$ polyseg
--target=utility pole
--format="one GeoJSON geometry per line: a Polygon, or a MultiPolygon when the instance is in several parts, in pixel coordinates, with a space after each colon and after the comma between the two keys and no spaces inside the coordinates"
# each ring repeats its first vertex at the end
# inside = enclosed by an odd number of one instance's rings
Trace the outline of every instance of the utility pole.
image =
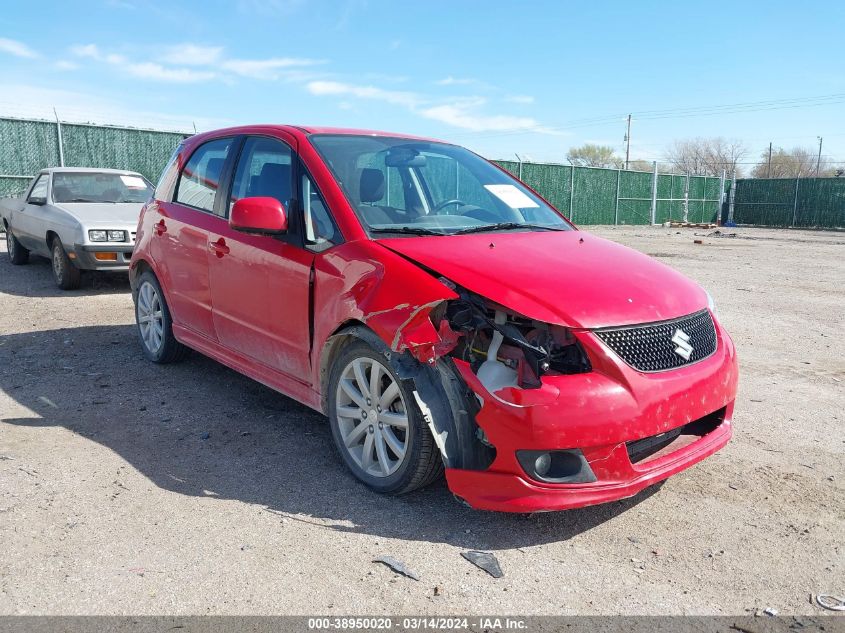
{"type": "Polygon", "coordinates": [[[822,149],[823,138],[820,136],[818,137],[819,141],[819,147],[817,163],[816,175],[817,179],[820,175],[820,164],[822,149]]]}
{"type": "Polygon", "coordinates": [[[771,172],[772,150],[772,142],[769,143],[768,155],[767,172],[766,177],[767,179],[771,177],[771,172]]]}
{"type": "Polygon", "coordinates": [[[629,167],[630,150],[631,130],[631,120],[632,116],[630,113],[627,117],[627,131],[625,136],[626,146],[625,169],[627,170],[629,167]]]}

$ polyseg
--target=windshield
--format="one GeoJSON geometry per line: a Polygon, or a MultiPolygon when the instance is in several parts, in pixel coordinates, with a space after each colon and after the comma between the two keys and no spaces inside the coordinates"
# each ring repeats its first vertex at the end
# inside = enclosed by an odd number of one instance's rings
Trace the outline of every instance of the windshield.
{"type": "Polygon", "coordinates": [[[52,196],[53,201],[57,203],[145,203],[151,195],[153,190],[149,182],[139,175],[130,175],[111,173],[83,172],[71,172],[69,173],[54,173],[53,177],[52,196]]]}
{"type": "Polygon", "coordinates": [[[364,227],[369,233],[426,234],[443,235],[472,232],[543,230],[569,230],[573,228],[555,210],[515,179],[466,149],[447,144],[396,138],[349,135],[312,135],[310,139],[333,173],[364,227]]]}

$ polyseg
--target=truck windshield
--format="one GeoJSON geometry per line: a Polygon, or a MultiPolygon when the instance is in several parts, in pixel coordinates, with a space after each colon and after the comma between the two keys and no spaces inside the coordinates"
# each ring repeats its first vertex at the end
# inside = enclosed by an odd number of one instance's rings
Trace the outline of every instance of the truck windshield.
{"type": "Polygon", "coordinates": [[[517,180],[466,149],[449,144],[379,136],[314,134],[309,138],[331,170],[363,226],[370,234],[441,235],[476,232],[569,230],[573,228],[559,213],[517,180]]]}
{"type": "Polygon", "coordinates": [[[142,203],[147,201],[152,193],[152,186],[142,176],[111,173],[81,172],[53,173],[52,199],[55,203],[142,203]]]}

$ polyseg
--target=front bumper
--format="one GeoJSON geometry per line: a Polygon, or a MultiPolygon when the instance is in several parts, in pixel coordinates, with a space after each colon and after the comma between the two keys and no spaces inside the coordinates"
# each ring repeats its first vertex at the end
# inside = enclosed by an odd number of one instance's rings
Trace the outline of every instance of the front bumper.
{"type": "Polygon", "coordinates": [[[455,360],[455,366],[468,386],[484,401],[475,420],[497,452],[495,460],[486,471],[447,468],[446,475],[450,490],[474,508],[499,511],[530,512],[568,509],[630,497],[645,488],[695,464],[725,446],[732,434],[731,421],[738,380],[738,365],[732,340],[717,322],[717,351],[702,361],[674,370],[649,374],[638,372],[623,362],[591,332],[575,332],[590,358],[594,371],[585,374],[545,376],[539,389],[504,389],[494,395],[485,390],[467,363],[455,360]],[[589,483],[551,484],[530,479],[516,458],[517,450],[560,450],[580,448],[597,481],[589,483]],[[627,443],[664,433],[717,414],[718,418],[702,436],[683,435],[659,453],[632,464],[627,443]]]}
{"type": "Polygon", "coordinates": [[[126,243],[106,243],[97,245],[87,244],[75,244],[72,251],[67,253],[77,267],[83,270],[108,271],[128,271],[134,245],[126,243]],[[116,260],[112,261],[96,259],[95,253],[116,253],[116,260]]]}

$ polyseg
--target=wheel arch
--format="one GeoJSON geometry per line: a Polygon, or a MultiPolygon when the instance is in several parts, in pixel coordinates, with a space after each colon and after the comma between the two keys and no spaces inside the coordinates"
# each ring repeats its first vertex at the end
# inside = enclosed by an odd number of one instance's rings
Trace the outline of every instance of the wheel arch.
{"type": "Polygon", "coordinates": [[[348,345],[357,340],[365,342],[375,350],[384,354],[401,380],[412,383],[415,402],[412,404],[419,409],[435,441],[446,467],[479,470],[486,469],[495,460],[496,451],[494,447],[482,441],[475,418],[479,405],[472,392],[457,372],[449,357],[442,357],[433,363],[423,363],[416,359],[408,349],[397,353],[376,332],[360,321],[350,320],[338,327],[323,345],[320,358],[320,387],[321,407],[324,414],[330,415],[328,404],[330,387],[329,383],[333,362],[348,345]]]}

